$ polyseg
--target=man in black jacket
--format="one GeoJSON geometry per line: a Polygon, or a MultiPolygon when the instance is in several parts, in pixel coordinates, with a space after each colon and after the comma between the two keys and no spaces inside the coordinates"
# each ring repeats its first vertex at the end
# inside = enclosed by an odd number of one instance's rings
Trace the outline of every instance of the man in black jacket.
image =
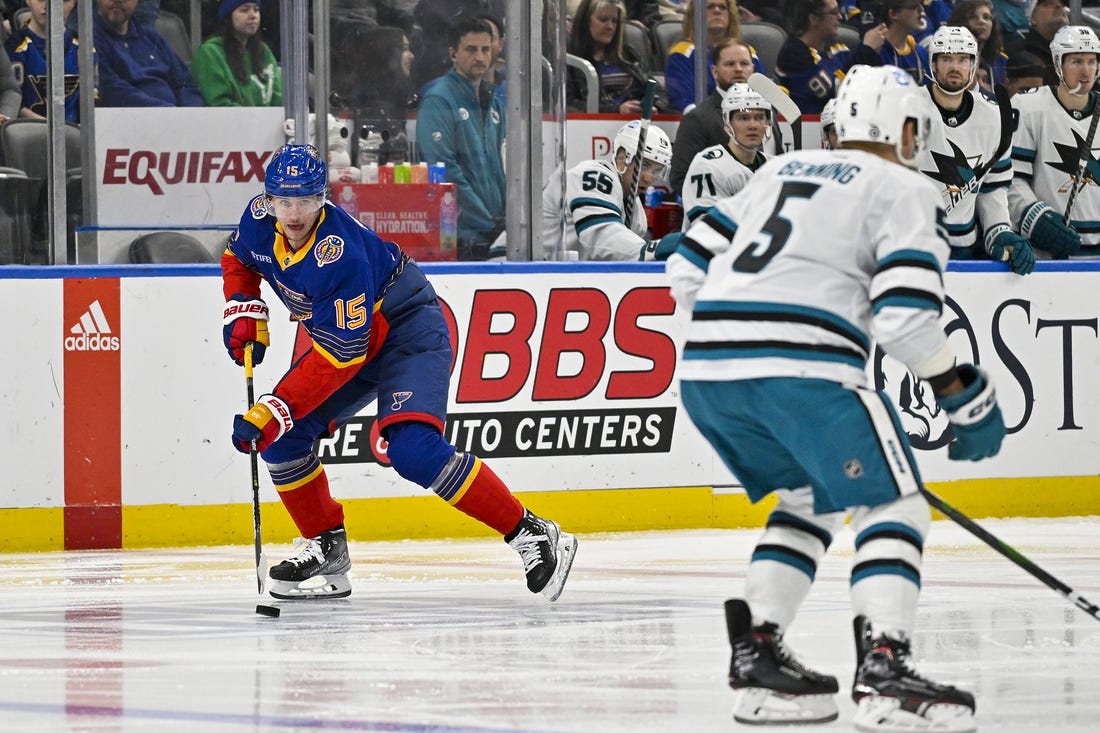
{"type": "Polygon", "coordinates": [[[695,155],[706,148],[727,142],[729,138],[721,112],[721,104],[724,92],[734,83],[745,83],[754,70],[751,54],[748,46],[734,39],[727,38],[722,40],[715,48],[714,56],[715,62],[711,69],[716,82],[716,90],[700,104],[682,117],[673,146],[673,150],[669,181],[674,196],[680,194],[686,173],[695,155]]]}

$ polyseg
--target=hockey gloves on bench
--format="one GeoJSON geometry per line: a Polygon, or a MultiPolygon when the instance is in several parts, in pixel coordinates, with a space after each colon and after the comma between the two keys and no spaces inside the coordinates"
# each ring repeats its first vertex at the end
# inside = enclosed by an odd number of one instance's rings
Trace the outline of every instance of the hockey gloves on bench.
{"type": "Polygon", "coordinates": [[[271,344],[267,324],[269,313],[268,308],[261,298],[249,298],[241,294],[234,294],[226,303],[223,313],[223,340],[230,356],[236,364],[243,366],[244,360],[244,348],[246,343],[253,342],[253,363],[258,365],[262,362],[267,348],[271,344]]]}
{"type": "Polygon", "coordinates": [[[1020,232],[1036,247],[1050,253],[1054,259],[1065,259],[1078,253],[1081,246],[1081,235],[1071,226],[1064,222],[1060,216],[1047,204],[1041,201],[1033,204],[1026,210],[1020,224],[1020,232]]]}
{"type": "Polygon", "coordinates": [[[1036,260],[1033,248],[1027,239],[1012,231],[1006,223],[992,229],[985,240],[989,242],[989,255],[995,261],[1007,261],[1015,274],[1026,275],[1034,270],[1036,260]]]}
{"type": "Polygon", "coordinates": [[[996,401],[995,393],[986,373],[975,365],[961,364],[956,367],[957,374],[964,385],[964,390],[956,394],[937,398],[939,405],[947,412],[955,437],[948,450],[949,458],[953,460],[978,460],[996,455],[1006,434],[1002,413],[996,401]]]}
{"type": "Polygon", "coordinates": [[[235,448],[242,453],[249,453],[252,441],[256,441],[257,451],[261,453],[293,427],[294,421],[289,407],[282,399],[272,394],[265,394],[260,397],[247,413],[235,415],[232,439],[235,448]]]}

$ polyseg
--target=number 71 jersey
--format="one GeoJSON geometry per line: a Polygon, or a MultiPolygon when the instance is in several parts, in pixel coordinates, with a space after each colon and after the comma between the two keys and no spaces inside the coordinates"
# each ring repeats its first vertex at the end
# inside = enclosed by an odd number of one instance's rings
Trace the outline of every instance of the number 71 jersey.
{"type": "Polygon", "coordinates": [[[792,153],[769,160],[736,196],[721,201],[691,227],[666,267],[672,293],[679,305],[693,311],[680,368],[682,378],[719,381],[768,377],[820,378],[856,386],[866,384],[865,367],[876,338],[886,351],[905,364],[916,364],[938,353],[947,343],[939,319],[943,302],[943,271],[949,254],[936,185],[920,174],[865,151],[817,151],[792,153]]]}

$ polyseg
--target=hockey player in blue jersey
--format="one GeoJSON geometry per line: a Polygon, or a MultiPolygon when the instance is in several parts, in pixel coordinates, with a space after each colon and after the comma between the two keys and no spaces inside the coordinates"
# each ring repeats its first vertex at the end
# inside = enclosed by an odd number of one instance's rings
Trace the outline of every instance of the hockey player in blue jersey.
{"type": "Polygon", "coordinates": [[[377,398],[378,420],[392,467],[404,478],[430,490],[461,511],[501,533],[522,560],[529,590],[556,601],[568,576],[578,541],[555,523],[530,513],[480,458],[457,450],[443,438],[452,352],[448,331],[435,291],[418,266],[395,243],[387,242],[326,199],[327,168],[312,145],[285,145],[267,166],[264,192],[251,200],[221,259],[225,302],[223,338],[233,360],[242,365],[245,346],[251,342],[256,363],[262,360],[268,343],[268,309],[260,294],[263,280],[313,339],[311,348],[295,362],[274,387],[234,421],[232,439],[236,449],[246,453],[254,440],[283,503],[302,535],[296,555],[270,568],[270,595],[285,599],[347,596],[351,591],[343,508],[331,495],[325,470],[313,448],[316,439],[329,434],[377,398]]]}
{"type": "Polygon", "coordinates": [[[857,705],[856,730],[973,731],[974,695],[921,677],[910,662],[921,576],[921,555],[931,518],[914,455],[891,402],[868,385],[866,366],[875,342],[930,385],[955,432],[949,458],[973,461],[996,454],[1007,431],[987,374],[971,364],[958,364],[940,322],[944,299],[943,274],[949,251],[937,188],[916,169],[933,114],[918,84],[900,68],[856,66],[840,85],[834,114],[841,149],[796,152],[774,158],[758,170],[739,194],[720,202],[690,228],[666,268],[677,305],[692,313],[679,369],[682,399],[690,417],[755,502],[773,493],[778,499],[746,572],[744,597],[726,601],[727,626],[733,650],[728,682],[739,693],[734,719],[749,724],[815,723],[837,718],[837,678],[803,667],[786,647],[782,637],[809,592],[819,563],[849,514],[856,544],[849,588],[855,620],[857,664],[851,694],[857,705]],[[860,215],[841,216],[855,201],[860,215]]]}

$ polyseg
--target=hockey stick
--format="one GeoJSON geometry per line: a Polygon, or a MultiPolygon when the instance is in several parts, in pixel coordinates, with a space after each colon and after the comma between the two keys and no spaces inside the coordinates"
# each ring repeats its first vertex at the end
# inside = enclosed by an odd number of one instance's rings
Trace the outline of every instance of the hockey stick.
{"type": "Polygon", "coordinates": [[[646,81],[645,91],[641,105],[641,118],[637,148],[632,159],[634,165],[624,192],[624,222],[629,229],[632,225],[635,204],[638,193],[641,169],[644,163],[645,142],[649,125],[651,121],[657,82],[651,78],[646,81]]]}
{"type": "MultiPolygon", "coordinates": [[[[257,443],[253,439],[249,451],[251,471],[253,520],[256,568],[258,584],[258,593],[263,595],[267,568],[266,557],[262,549],[260,504],[259,499],[259,480],[257,443]]],[[[244,355],[244,365],[247,395],[247,404],[249,410],[252,406],[254,401],[253,368],[253,341],[245,344],[244,355]]]]}
{"type": "Polygon", "coordinates": [[[761,73],[757,72],[750,76],[747,82],[750,87],[767,100],[792,127],[795,150],[802,150],[802,129],[801,112],[796,103],[769,78],[761,73]]]}
{"type": "Polygon", "coordinates": [[[1087,166],[1087,162],[1091,157],[1092,142],[1100,119],[1100,97],[1094,100],[1094,110],[1092,114],[1088,133],[1082,141],[1081,147],[1078,152],[1078,163],[1073,180],[1073,184],[1069,194],[1066,209],[1063,216],[1064,223],[1069,224],[1072,210],[1082,180],[1087,166]]]}
{"type": "Polygon", "coordinates": [[[949,213],[965,198],[978,190],[980,182],[989,171],[1001,158],[1010,147],[1016,126],[1011,101],[1006,89],[1002,85],[996,84],[994,90],[1000,114],[1000,134],[998,146],[990,159],[973,171],[974,175],[961,190],[958,198],[945,207],[945,213],[949,213]]]}
{"type": "Polygon", "coordinates": [[[1100,607],[1090,602],[1061,581],[1048,573],[1019,552],[996,537],[925,487],[919,489],[931,505],[989,546],[1053,590],[1059,593],[1087,614],[1100,621],[1100,607]]]}

